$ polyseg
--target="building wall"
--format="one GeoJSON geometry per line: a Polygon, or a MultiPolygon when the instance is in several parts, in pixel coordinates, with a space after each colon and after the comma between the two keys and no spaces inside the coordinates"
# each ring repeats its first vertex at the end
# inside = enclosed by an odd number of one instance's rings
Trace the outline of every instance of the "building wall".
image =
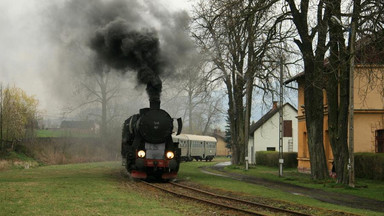
{"type": "MultiPolygon", "coordinates": [[[[253,137],[250,137],[249,141],[248,150],[248,158],[251,163],[255,163],[255,156],[256,151],[267,151],[267,147],[274,147],[275,151],[279,151],[279,114],[278,112],[255,131],[253,137]]],[[[283,152],[288,152],[288,145],[291,139],[293,147],[293,152],[298,152],[298,147],[297,132],[298,124],[296,116],[297,116],[297,111],[290,106],[286,104],[283,109],[283,120],[292,120],[292,137],[283,137],[283,152]]]]}
{"type": "Polygon", "coordinates": [[[226,156],[230,154],[230,150],[227,148],[226,147],[227,144],[222,137],[218,136],[216,136],[217,142],[217,148],[216,155],[219,156],[226,156]]]}
{"type": "MultiPolygon", "coordinates": [[[[361,66],[356,66],[356,74],[354,82],[355,89],[354,90],[354,135],[354,148],[355,152],[375,152],[375,130],[384,129],[384,99],[380,91],[382,87],[379,82],[379,81],[371,77],[368,82],[367,76],[371,76],[370,72],[382,73],[378,70],[384,70],[383,67],[369,68],[361,66]]],[[[298,170],[302,172],[310,172],[310,166],[307,139],[307,133],[304,113],[305,115],[304,102],[304,90],[303,79],[299,79],[298,102],[298,151],[298,170]]],[[[325,111],[324,120],[324,145],[329,171],[332,167],[333,156],[331,147],[329,142],[328,131],[328,116],[325,111]]],[[[326,105],[326,95],[325,96],[324,102],[326,105]]]]}
{"type": "Polygon", "coordinates": [[[380,78],[380,74],[384,73],[384,67],[379,67],[357,66],[355,70],[354,91],[354,108],[357,110],[368,110],[366,109],[378,110],[376,109],[383,110],[384,108],[384,98],[381,94],[381,91],[383,91],[382,81],[378,79],[383,79],[382,74],[380,78]]]}
{"type": "MultiPolygon", "coordinates": [[[[299,117],[298,118],[298,170],[301,172],[309,173],[310,171],[310,162],[309,158],[308,141],[306,125],[305,117],[301,116],[299,117]]],[[[332,169],[333,156],[332,149],[329,142],[329,137],[327,127],[328,129],[328,117],[326,114],[324,117],[324,130],[323,137],[324,145],[324,149],[326,156],[327,163],[328,169],[332,169]]]]}
{"type": "Polygon", "coordinates": [[[384,129],[384,110],[381,114],[379,113],[359,112],[354,114],[354,135],[355,133],[354,140],[354,148],[355,152],[368,152],[375,153],[375,131],[380,129],[384,129]]]}

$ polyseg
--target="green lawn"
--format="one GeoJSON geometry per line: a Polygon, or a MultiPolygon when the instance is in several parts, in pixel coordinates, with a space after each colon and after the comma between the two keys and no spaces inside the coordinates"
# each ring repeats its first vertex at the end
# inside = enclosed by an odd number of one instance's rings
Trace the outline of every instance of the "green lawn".
{"type": "MultiPolygon", "coordinates": [[[[179,173],[179,178],[189,180],[215,188],[234,191],[243,193],[258,197],[262,197],[267,199],[276,200],[281,200],[285,202],[299,204],[316,207],[318,208],[332,210],[348,212],[356,214],[367,215],[382,215],[378,213],[366,210],[355,209],[347,207],[330,204],[319,201],[311,198],[300,196],[295,195],[278,190],[267,188],[263,186],[241,182],[223,177],[215,176],[203,173],[201,171],[199,167],[212,165],[218,162],[193,162],[183,163],[179,173]]],[[[253,171],[244,171],[240,169],[236,169],[232,168],[231,170],[235,172],[245,172],[248,174],[252,174],[253,171]]],[[[310,212],[310,214],[322,215],[325,212],[310,212]]],[[[261,170],[267,171],[271,171],[271,169],[266,167],[262,167],[261,170]]],[[[382,190],[377,193],[381,193],[384,191],[382,190]]],[[[381,188],[380,186],[377,187],[381,188]]]]}
{"type": "Polygon", "coordinates": [[[36,130],[36,136],[39,137],[43,138],[48,137],[95,137],[98,135],[94,134],[90,134],[78,132],[73,131],[57,130],[36,130]]]}
{"type": "MultiPolygon", "coordinates": [[[[49,166],[44,166],[28,169],[12,169],[0,172],[0,215],[120,215],[184,215],[194,211],[198,214],[200,210],[193,204],[177,201],[177,205],[173,204],[176,200],[155,196],[151,193],[139,192],[132,186],[127,186],[128,179],[122,176],[120,172],[122,168],[120,162],[103,162],[99,163],[91,163],[49,166]]],[[[323,209],[343,211],[363,215],[381,215],[378,213],[328,204],[306,197],[298,196],[280,191],[238,181],[222,177],[214,176],[202,173],[199,167],[215,164],[219,161],[226,161],[225,157],[216,159],[212,162],[186,162],[181,164],[179,179],[191,181],[214,188],[234,191],[234,192],[261,198],[265,200],[280,201],[286,205],[295,204],[310,206],[323,209]]],[[[308,213],[319,215],[325,215],[326,211],[314,210],[308,213]]],[[[270,172],[269,168],[260,168],[265,173],[270,172]]],[[[231,169],[236,172],[246,172],[240,169],[231,169]]],[[[253,174],[253,168],[247,174],[253,174]]]]}
{"type": "Polygon", "coordinates": [[[124,187],[123,181],[129,180],[122,178],[120,174],[121,164],[117,162],[110,162],[108,163],[90,163],[69,165],[51,166],[40,167],[31,169],[16,169],[0,172],[0,215],[26,215],[30,216],[37,215],[143,215],[181,215],[182,213],[175,211],[169,211],[168,207],[156,199],[149,199],[141,194],[124,187]]]}
{"type": "Polygon", "coordinates": [[[296,168],[283,169],[283,177],[278,177],[278,168],[267,167],[258,165],[258,166],[249,167],[250,169],[246,171],[243,167],[231,166],[225,168],[226,171],[234,172],[247,175],[289,183],[306,187],[319,189],[332,192],[342,193],[354,195],[384,201],[384,181],[377,181],[366,179],[356,179],[356,188],[351,188],[347,186],[335,183],[335,180],[331,179],[316,182],[312,181],[309,174],[299,173],[296,168]]]}

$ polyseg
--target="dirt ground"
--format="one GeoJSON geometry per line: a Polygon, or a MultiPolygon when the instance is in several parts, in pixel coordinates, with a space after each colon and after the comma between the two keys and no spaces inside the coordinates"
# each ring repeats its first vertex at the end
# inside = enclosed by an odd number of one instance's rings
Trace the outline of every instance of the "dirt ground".
{"type": "Polygon", "coordinates": [[[219,175],[216,173],[209,172],[209,169],[213,169],[220,172],[222,176],[254,184],[261,185],[271,188],[298,195],[310,197],[319,200],[323,202],[355,208],[364,209],[380,212],[384,212],[384,202],[367,198],[359,197],[351,195],[329,192],[317,189],[307,188],[287,183],[273,181],[261,178],[252,177],[239,174],[235,173],[226,172],[224,169],[225,165],[218,164],[209,168],[204,168],[204,172],[209,173],[215,175],[219,175]]]}

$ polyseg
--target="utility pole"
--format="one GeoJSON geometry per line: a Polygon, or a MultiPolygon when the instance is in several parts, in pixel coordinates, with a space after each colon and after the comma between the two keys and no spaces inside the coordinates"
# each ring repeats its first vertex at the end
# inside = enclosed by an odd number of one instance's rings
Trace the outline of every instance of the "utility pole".
{"type": "Polygon", "coordinates": [[[283,165],[284,161],[283,156],[283,68],[284,70],[283,63],[283,58],[281,55],[280,60],[280,107],[278,107],[279,109],[279,177],[282,177],[283,175],[283,165]]]}
{"type": "Polygon", "coordinates": [[[355,183],[354,162],[354,67],[355,51],[356,29],[356,11],[357,11],[356,7],[360,7],[360,0],[359,3],[355,2],[354,7],[354,11],[353,16],[351,22],[350,43],[349,42],[350,50],[350,65],[349,72],[350,70],[349,79],[349,166],[348,164],[349,172],[349,186],[351,187],[355,187],[355,183]]]}

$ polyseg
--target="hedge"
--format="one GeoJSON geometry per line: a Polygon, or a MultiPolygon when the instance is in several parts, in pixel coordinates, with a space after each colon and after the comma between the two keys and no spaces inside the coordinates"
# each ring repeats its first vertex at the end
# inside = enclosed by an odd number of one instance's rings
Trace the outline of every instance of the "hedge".
{"type": "MultiPolygon", "coordinates": [[[[256,152],[256,164],[259,165],[263,165],[273,167],[275,167],[279,165],[279,152],[273,151],[260,151],[256,152]]],[[[283,155],[284,162],[283,166],[286,168],[297,168],[298,163],[297,158],[297,152],[284,152],[283,155]]]]}
{"type": "Polygon", "coordinates": [[[355,161],[355,177],[370,179],[379,180],[384,180],[384,154],[382,153],[355,153],[354,159],[355,161]]]}

